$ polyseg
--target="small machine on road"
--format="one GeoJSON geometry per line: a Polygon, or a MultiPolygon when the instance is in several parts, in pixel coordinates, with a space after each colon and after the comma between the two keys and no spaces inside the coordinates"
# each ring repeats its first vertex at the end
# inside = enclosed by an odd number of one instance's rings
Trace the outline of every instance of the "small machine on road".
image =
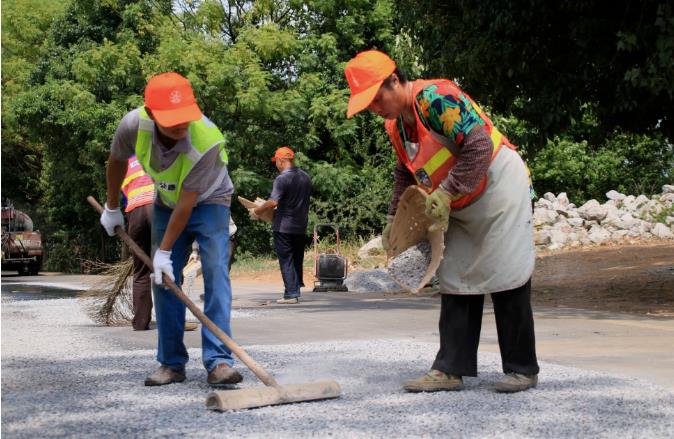
{"type": "Polygon", "coordinates": [[[314,258],[314,272],[316,280],[315,279],[313,292],[349,291],[344,282],[347,276],[348,265],[347,259],[340,254],[340,249],[339,228],[337,224],[329,223],[323,224],[315,224],[313,234],[314,258]],[[318,254],[318,230],[322,228],[333,228],[335,235],[335,248],[330,248],[322,253],[318,254]]]}

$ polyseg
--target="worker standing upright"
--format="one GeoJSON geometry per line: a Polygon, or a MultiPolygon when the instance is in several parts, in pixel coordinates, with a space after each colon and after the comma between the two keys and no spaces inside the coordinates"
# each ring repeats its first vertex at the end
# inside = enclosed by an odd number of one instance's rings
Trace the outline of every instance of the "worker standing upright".
{"type": "MultiPolygon", "coordinates": [[[[143,170],[134,153],[128,160],[127,172],[123,181],[121,189],[127,200],[125,211],[128,221],[129,235],[148,256],[151,252],[152,205],[154,200],[154,184],[152,180],[143,170]]],[[[133,275],[133,286],[132,291],[133,313],[132,326],[134,330],[148,330],[152,315],[151,270],[143,261],[134,254],[133,259],[134,270],[133,275]]]]}
{"type": "MultiPolygon", "coordinates": [[[[197,240],[201,250],[205,297],[204,313],[221,329],[230,336],[231,288],[227,266],[228,228],[233,185],[228,173],[224,135],[200,110],[189,81],[177,73],[164,73],[152,77],[145,88],[144,105],[126,114],[116,130],[107,167],[107,201],[100,221],[111,237],[116,226],[125,224],[119,208],[119,191],[126,173],[127,160],[135,153],[145,172],[153,178],[157,194],[154,204],[152,234],[154,277],[153,293],[157,320],[159,369],[145,380],[145,385],[152,386],[184,381],[188,353],[183,341],[186,307],[171,291],[163,286],[163,274],[180,284],[183,269],[193,241],[197,240]]],[[[207,381],[211,384],[235,384],[242,380],[241,374],[233,368],[232,352],[204,326],[202,330],[203,363],[208,373],[207,381]]]]}
{"type": "Polygon", "coordinates": [[[300,289],[303,285],[303,262],[311,194],[313,190],[311,179],[307,173],[295,165],[294,153],[287,145],[277,149],[272,159],[275,164],[279,174],[274,181],[272,192],[268,200],[259,207],[250,209],[250,215],[257,220],[266,211],[276,208],[272,224],[274,246],[278,257],[284,285],[284,296],[276,301],[280,304],[298,304],[300,295],[300,289]]]}

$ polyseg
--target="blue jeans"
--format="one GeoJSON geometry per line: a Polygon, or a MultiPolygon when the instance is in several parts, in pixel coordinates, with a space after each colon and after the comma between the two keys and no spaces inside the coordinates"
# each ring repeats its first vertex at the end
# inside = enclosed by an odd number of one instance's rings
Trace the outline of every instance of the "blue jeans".
{"type": "MultiPolygon", "coordinates": [[[[186,226],[173,245],[171,256],[176,285],[180,285],[182,281],[182,271],[191,250],[192,243],[196,239],[199,244],[204,282],[205,298],[204,313],[231,338],[230,320],[232,295],[228,269],[229,221],[230,213],[229,207],[213,204],[195,206],[186,226]]],[[[182,370],[187,362],[189,357],[183,341],[186,306],[168,289],[159,287],[152,281],[158,333],[158,348],[157,359],[161,364],[174,370],[182,370]]],[[[208,372],[212,370],[219,364],[224,363],[233,366],[233,358],[230,350],[204,326],[201,327],[203,363],[208,372]]],[[[152,245],[153,253],[160,246],[173,210],[155,205],[152,232],[152,245]]]]}

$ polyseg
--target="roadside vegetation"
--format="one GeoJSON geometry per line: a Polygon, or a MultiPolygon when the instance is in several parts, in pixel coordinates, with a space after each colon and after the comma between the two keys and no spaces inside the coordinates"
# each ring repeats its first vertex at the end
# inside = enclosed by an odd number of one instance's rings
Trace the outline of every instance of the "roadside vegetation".
{"type": "MultiPolygon", "coordinates": [[[[359,51],[374,47],[389,52],[412,79],[441,76],[456,80],[486,109],[528,160],[538,194],[565,191],[576,205],[590,198],[602,199],[607,190],[650,195],[673,180],[674,18],[671,1],[614,2],[609,11],[592,2],[577,0],[556,4],[527,1],[504,2],[353,0],[349,1],[225,0],[69,0],[62,2],[15,0],[2,5],[2,195],[14,199],[17,207],[29,213],[46,239],[46,269],[79,272],[85,260],[117,261],[121,250],[120,243],[103,235],[96,215],[84,199],[90,194],[102,200],[105,193],[105,163],[113,133],[123,114],[142,103],[143,84],[155,73],[172,70],[187,76],[193,84],[202,110],[226,133],[230,158],[229,168],[238,194],[250,199],[268,196],[276,171],[269,160],[276,147],[287,144],[299,152],[299,164],[312,175],[315,189],[309,223],[339,223],[346,256],[383,227],[390,196],[394,155],[382,127],[382,120],[369,114],[345,119],[348,90],[343,74],[344,63],[359,51]]],[[[255,265],[274,252],[269,225],[251,221],[242,207],[234,203],[232,214],[239,227],[240,259],[235,268],[255,265]]]]}

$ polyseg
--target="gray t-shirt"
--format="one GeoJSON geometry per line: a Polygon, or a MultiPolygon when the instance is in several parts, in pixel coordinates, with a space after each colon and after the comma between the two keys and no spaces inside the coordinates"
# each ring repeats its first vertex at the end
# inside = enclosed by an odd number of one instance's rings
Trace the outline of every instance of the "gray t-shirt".
{"type": "MultiPolygon", "coordinates": [[[[182,189],[186,191],[204,193],[216,181],[226,164],[222,162],[217,148],[211,148],[194,166],[183,182],[182,189]]],[[[126,114],[116,129],[111,148],[111,154],[116,160],[125,161],[134,154],[138,131],[140,109],[138,108],[126,114]]],[[[178,141],[174,147],[169,149],[160,142],[155,129],[152,142],[150,165],[153,169],[161,172],[171,166],[181,153],[188,153],[192,147],[189,137],[178,141]]],[[[230,206],[234,186],[228,173],[220,185],[204,200],[199,204],[220,204],[230,206]]],[[[160,198],[156,196],[156,204],[163,205],[160,198]]],[[[204,116],[205,122],[211,122],[204,116]]]]}

